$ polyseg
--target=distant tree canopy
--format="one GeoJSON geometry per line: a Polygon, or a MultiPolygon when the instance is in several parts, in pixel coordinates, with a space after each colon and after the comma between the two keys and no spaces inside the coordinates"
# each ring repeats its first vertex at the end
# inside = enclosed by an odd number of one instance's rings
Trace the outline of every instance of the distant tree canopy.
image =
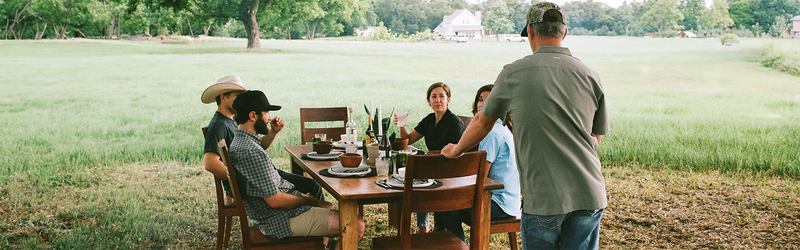
{"type": "MultiPolygon", "coordinates": [[[[527,8],[541,0],[486,0],[470,5],[464,0],[0,0],[0,34],[3,39],[61,39],[71,37],[117,37],[124,34],[170,35],[168,34],[227,36],[248,38],[248,48],[259,48],[258,38],[299,39],[354,35],[354,28],[365,28],[382,22],[391,33],[408,35],[427,30],[433,30],[449,15],[460,9],[482,12],[483,25],[488,34],[514,33],[525,27],[527,8]]],[[[800,13],[800,0],[649,0],[624,2],[616,9],[595,0],[567,2],[564,6],[571,35],[621,35],[640,36],[647,32],[658,32],[666,35],[678,30],[739,29],[758,35],[784,36],[790,25],[788,19],[800,13]]]]}

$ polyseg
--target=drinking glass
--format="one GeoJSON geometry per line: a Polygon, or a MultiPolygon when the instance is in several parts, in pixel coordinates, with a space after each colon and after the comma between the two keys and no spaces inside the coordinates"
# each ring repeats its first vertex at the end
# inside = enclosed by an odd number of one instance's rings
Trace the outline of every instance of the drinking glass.
{"type": "Polygon", "coordinates": [[[321,133],[319,134],[315,134],[315,138],[319,138],[320,140],[318,141],[326,141],[327,139],[327,134],[321,133]]]}
{"type": "Polygon", "coordinates": [[[376,159],[376,163],[375,163],[378,177],[379,176],[388,176],[389,165],[391,160],[391,158],[385,157],[381,158],[376,159]]]}

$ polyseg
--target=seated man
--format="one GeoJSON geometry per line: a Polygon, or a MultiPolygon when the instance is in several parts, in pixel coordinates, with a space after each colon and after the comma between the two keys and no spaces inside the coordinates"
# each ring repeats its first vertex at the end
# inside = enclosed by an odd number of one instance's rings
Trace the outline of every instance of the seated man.
{"type": "MultiPolygon", "coordinates": [[[[244,205],[248,216],[254,220],[263,234],[270,237],[279,238],[294,236],[322,236],[331,237],[339,235],[339,214],[331,203],[320,200],[296,190],[294,185],[279,175],[271,158],[261,146],[261,140],[258,134],[267,134],[271,132],[267,127],[270,120],[269,110],[279,110],[280,106],[270,105],[264,93],[260,91],[248,91],[239,95],[233,103],[233,108],[237,111],[234,120],[239,124],[230,147],[231,163],[235,169],[244,205]]],[[[364,224],[363,219],[359,217],[359,241],[364,233],[364,224]]],[[[340,245],[335,246],[339,249],[340,245]]]]}
{"type": "MultiPolygon", "coordinates": [[[[217,106],[217,110],[209,123],[207,127],[207,134],[204,147],[204,168],[221,179],[226,194],[224,204],[229,205],[233,204],[232,194],[227,178],[227,171],[221,159],[218,151],[217,144],[221,139],[225,139],[229,146],[233,139],[237,125],[233,118],[235,111],[232,106],[233,101],[240,94],[246,91],[239,77],[234,75],[230,75],[219,79],[215,84],[207,88],[202,94],[201,98],[202,102],[206,104],[216,102],[217,106]]],[[[295,185],[297,190],[309,194],[318,199],[324,200],[324,196],[322,190],[317,182],[310,178],[276,169],[280,176],[295,185]]],[[[276,117],[271,124],[270,133],[261,137],[260,144],[262,148],[267,149],[272,143],[285,124],[282,119],[276,117]]]]}

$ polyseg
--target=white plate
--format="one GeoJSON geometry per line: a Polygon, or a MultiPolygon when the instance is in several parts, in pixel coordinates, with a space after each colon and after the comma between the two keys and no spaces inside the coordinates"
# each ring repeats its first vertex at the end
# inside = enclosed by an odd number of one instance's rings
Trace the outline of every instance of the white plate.
{"type": "Polygon", "coordinates": [[[310,158],[316,160],[333,160],[337,159],[340,154],[342,154],[342,152],[333,152],[333,151],[328,154],[319,154],[316,152],[310,152],[306,154],[308,158],[310,158]]]}
{"type": "Polygon", "coordinates": [[[420,150],[414,147],[415,146],[408,145],[406,149],[405,150],[397,151],[400,153],[406,153],[408,155],[414,155],[420,150]]]}
{"type": "MultiPolygon", "coordinates": [[[[333,143],[333,148],[340,149],[344,149],[345,147],[345,143],[341,142],[342,141],[338,141],[333,143]]],[[[358,146],[358,149],[363,149],[363,148],[362,144],[358,144],[357,142],[358,146]]]]}
{"type": "MultiPolygon", "coordinates": [[[[404,183],[403,183],[398,180],[394,178],[389,178],[386,180],[386,184],[391,186],[396,187],[402,188],[404,187],[404,183]]],[[[415,188],[423,187],[427,187],[435,183],[433,179],[428,179],[427,182],[418,184],[411,185],[415,188]]]]}
{"type": "Polygon", "coordinates": [[[363,165],[359,166],[359,168],[366,167],[364,171],[358,172],[351,172],[345,173],[334,171],[337,169],[344,168],[340,165],[336,165],[328,169],[328,173],[338,176],[362,176],[370,173],[371,172],[371,168],[367,167],[369,166],[363,165]]]}

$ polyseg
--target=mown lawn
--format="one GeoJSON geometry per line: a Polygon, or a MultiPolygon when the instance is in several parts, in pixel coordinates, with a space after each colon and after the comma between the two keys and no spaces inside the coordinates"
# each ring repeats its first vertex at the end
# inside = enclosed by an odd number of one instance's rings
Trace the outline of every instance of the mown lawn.
{"type": "MultiPolygon", "coordinates": [[[[288,159],[281,146],[299,142],[299,107],[353,106],[360,126],[366,123],[361,106],[370,98],[383,105],[387,116],[391,109],[409,111],[411,126],[429,112],[423,96],[428,85],[441,80],[453,88],[452,111],[467,116],[476,88],[493,81],[503,65],[530,53],[527,44],[502,42],[434,43],[403,44],[355,41],[262,41],[262,51],[244,51],[244,41],[220,41],[186,44],[79,41],[0,41],[0,135],[4,142],[0,146],[0,248],[213,248],[216,233],[211,176],[201,167],[202,137],[199,128],[205,125],[216,107],[200,103],[199,95],[218,78],[232,73],[241,76],[247,88],[264,90],[272,102],[285,107],[277,113],[289,123],[269,152],[282,168],[288,169],[288,159]]],[[[608,185],[610,205],[604,223],[602,244],[610,248],[634,246],[661,248],[780,248],[797,245],[798,201],[797,181],[800,174],[800,79],[759,65],[759,49],[767,43],[780,44],[783,49],[800,51],[800,41],[747,39],[732,47],[720,46],[717,39],[654,39],[623,37],[569,37],[565,42],[575,56],[600,73],[606,91],[611,120],[611,133],[604,137],[600,150],[608,185]],[[710,226],[703,223],[712,211],[727,211],[710,226]],[[733,242],[726,229],[747,240],[733,242]],[[714,206],[727,204],[728,210],[717,210],[714,206]],[[775,225],[775,229],[762,229],[761,225],[775,225]]],[[[369,235],[392,234],[376,205],[367,208],[369,235]]],[[[504,237],[493,238],[493,247],[504,245],[504,237]]],[[[370,248],[366,240],[360,247],[370,248]]]]}

